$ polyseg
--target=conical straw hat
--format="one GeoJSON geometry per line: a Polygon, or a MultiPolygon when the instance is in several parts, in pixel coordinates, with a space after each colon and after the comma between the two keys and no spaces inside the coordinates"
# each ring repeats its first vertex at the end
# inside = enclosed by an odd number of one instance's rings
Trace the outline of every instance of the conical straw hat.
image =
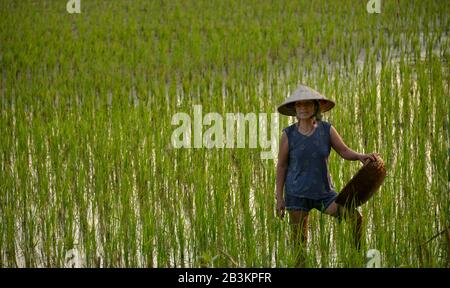
{"type": "Polygon", "coordinates": [[[326,98],[318,92],[308,86],[300,85],[300,87],[280,105],[278,107],[278,112],[284,115],[291,116],[296,116],[295,106],[295,102],[303,100],[319,100],[321,112],[325,112],[333,108],[335,105],[334,101],[330,100],[326,98]]]}

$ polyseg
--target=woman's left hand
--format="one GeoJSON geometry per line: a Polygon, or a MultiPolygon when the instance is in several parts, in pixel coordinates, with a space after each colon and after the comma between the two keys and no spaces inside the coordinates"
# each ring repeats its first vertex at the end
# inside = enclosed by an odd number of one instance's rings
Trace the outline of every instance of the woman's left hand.
{"type": "Polygon", "coordinates": [[[373,153],[365,154],[361,154],[359,158],[359,159],[364,165],[368,158],[369,159],[372,161],[377,161],[377,157],[379,157],[379,153],[375,153],[375,152],[373,153]]]}

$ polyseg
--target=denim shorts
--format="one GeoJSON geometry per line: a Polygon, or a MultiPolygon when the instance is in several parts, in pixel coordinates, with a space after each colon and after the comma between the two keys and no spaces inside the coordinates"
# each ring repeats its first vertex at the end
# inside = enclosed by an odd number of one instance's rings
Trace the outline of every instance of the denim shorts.
{"type": "Polygon", "coordinates": [[[328,207],[337,197],[337,193],[333,191],[329,192],[324,198],[318,200],[289,195],[285,193],[285,200],[286,210],[301,210],[307,212],[314,208],[322,212],[324,212],[328,207]]]}

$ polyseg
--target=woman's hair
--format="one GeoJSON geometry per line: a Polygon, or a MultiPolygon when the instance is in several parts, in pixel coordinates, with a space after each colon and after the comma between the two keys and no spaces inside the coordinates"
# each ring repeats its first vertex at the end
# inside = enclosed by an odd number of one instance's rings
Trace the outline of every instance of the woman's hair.
{"type": "Polygon", "coordinates": [[[319,100],[314,100],[315,107],[315,111],[314,115],[316,120],[321,121],[322,119],[322,114],[321,112],[319,100]]]}

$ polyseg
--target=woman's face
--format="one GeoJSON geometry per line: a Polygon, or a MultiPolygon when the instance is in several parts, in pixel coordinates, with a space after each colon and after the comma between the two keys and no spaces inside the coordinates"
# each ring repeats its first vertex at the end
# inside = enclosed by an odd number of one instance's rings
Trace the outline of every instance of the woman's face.
{"type": "Polygon", "coordinates": [[[303,101],[298,101],[295,103],[295,107],[296,113],[298,119],[307,119],[311,117],[314,113],[315,108],[314,101],[312,100],[301,100],[303,101]]]}

